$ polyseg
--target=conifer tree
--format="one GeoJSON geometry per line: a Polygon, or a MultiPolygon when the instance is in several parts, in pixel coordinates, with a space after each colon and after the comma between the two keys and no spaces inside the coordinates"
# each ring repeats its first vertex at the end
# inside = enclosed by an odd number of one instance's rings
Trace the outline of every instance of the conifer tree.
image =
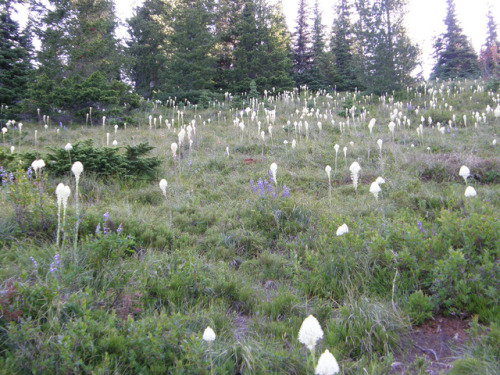
{"type": "Polygon", "coordinates": [[[300,0],[299,4],[297,21],[296,30],[294,34],[294,47],[293,51],[294,55],[294,72],[299,74],[307,71],[311,66],[312,61],[311,40],[311,33],[309,25],[309,13],[306,0],[300,0]]]}
{"type": "Polygon", "coordinates": [[[462,29],[459,25],[455,12],[455,5],[454,0],[447,0],[447,14],[444,22],[446,26],[446,32],[437,38],[434,45],[435,51],[435,55],[437,60],[430,77],[432,79],[475,78],[479,76],[480,71],[477,56],[466,36],[463,34],[462,29]]]}
{"type": "Polygon", "coordinates": [[[358,26],[359,40],[364,46],[362,50],[362,60],[363,75],[361,80],[367,89],[378,94],[400,89],[406,86],[412,82],[411,72],[418,64],[418,58],[419,52],[417,47],[411,43],[403,24],[404,9],[406,4],[406,0],[376,0],[372,3],[364,0],[358,0],[357,4],[359,16],[358,26]]]}
{"type": "Polygon", "coordinates": [[[337,17],[334,21],[332,32],[332,37],[330,43],[331,50],[334,57],[334,64],[336,72],[336,79],[335,84],[340,91],[352,90],[359,86],[355,76],[355,66],[353,57],[352,46],[353,31],[350,20],[351,14],[351,5],[348,0],[340,0],[336,9],[337,17]]]}
{"type": "Polygon", "coordinates": [[[31,69],[29,49],[30,48],[29,37],[25,32],[20,32],[18,23],[13,20],[10,15],[13,10],[11,0],[0,0],[0,103],[4,105],[10,106],[24,98],[31,69]]]}
{"type": "Polygon", "coordinates": [[[482,73],[484,77],[497,76],[497,78],[500,78],[500,43],[498,39],[497,32],[497,25],[494,19],[490,8],[487,14],[488,21],[487,26],[487,36],[485,44],[481,51],[480,58],[480,62],[482,73]]]}
{"type": "Polygon", "coordinates": [[[129,73],[134,85],[136,91],[142,96],[147,98],[151,98],[154,91],[159,89],[160,84],[166,73],[167,62],[170,52],[170,46],[167,41],[168,34],[171,29],[169,22],[172,17],[172,3],[168,0],[146,0],[141,7],[137,9],[133,17],[128,20],[129,30],[131,38],[128,44],[127,54],[130,58],[129,65],[129,73]]]}
{"type": "Polygon", "coordinates": [[[274,88],[278,90],[291,89],[293,84],[290,74],[292,63],[289,57],[288,44],[289,40],[284,21],[284,17],[279,6],[273,9],[264,0],[246,1],[240,19],[236,24],[238,45],[233,54],[234,58],[234,66],[231,89],[236,92],[248,91],[251,81],[255,80],[258,91],[270,90],[274,88]]]}
{"type": "Polygon", "coordinates": [[[175,4],[173,14],[172,31],[166,42],[171,44],[172,52],[168,62],[168,70],[165,78],[164,91],[175,94],[184,91],[211,89],[214,85],[214,79],[216,75],[216,61],[212,54],[215,41],[214,35],[211,31],[214,25],[214,0],[181,0],[175,4]]]}

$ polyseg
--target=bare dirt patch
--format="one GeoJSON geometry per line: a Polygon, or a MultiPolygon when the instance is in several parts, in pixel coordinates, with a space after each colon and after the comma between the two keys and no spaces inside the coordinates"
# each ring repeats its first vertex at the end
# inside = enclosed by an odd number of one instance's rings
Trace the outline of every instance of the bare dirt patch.
{"type": "Polygon", "coordinates": [[[457,317],[438,317],[433,320],[431,320],[418,327],[415,327],[409,337],[408,349],[405,354],[395,358],[393,365],[393,374],[411,374],[411,366],[415,361],[417,357],[424,355],[430,364],[427,368],[427,374],[436,375],[446,373],[451,367],[452,362],[456,359],[458,349],[463,346],[468,337],[469,321],[463,320],[457,317]]]}

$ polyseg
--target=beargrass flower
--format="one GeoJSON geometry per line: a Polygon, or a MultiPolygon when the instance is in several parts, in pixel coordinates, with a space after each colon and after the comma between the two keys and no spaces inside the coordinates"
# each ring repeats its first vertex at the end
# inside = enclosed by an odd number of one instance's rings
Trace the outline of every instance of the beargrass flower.
{"type": "Polygon", "coordinates": [[[460,167],[459,174],[463,179],[467,185],[467,179],[470,175],[470,171],[468,167],[464,165],[460,167]]]}
{"type": "Polygon", "coordinates": [[[378,195],[381,190],[380,186],[379,185],[375,180],[370,186],[369,192],[373,194],[377,201],[378,201],[378,195]]]}
{"type": "Polygon", "coordinates": [[[476,190],[471,186],[468,186],[465,191],[465,197],[475,197],[477,194],[476,190]]]}
{"type": "Polygon", "coordinates": [[[379,185],[384,184],[385,184],[385,180],[381,177],[380,176],[374,181],[377,182],[379,185]]]}
{"type": "Polygon", "coordinates": [[[368,126],[370,134],[372,134],[372,131],[374,126],[376,122],[376,119],[374,118],[372,118],[369,123],[368,126]]]}
{"type": "Polygon", "coordinates": [[[70,151],[74,148],[72,147],[71,143],[67,143],[64,148],[65,150],[69,152],[70,151]]]}
{"type": "Polygon", "coordinates": [[[348,227],[345,223],[338,227],[336,234],[337,236],[341,236],[349,232],[348,227]]]}
{"type": "Polygon", "coordinates": [[[315,375],[332,375],[337,374],[340,370],[337,362],[334,356],[327,350],[320,356],[317,365],[315,369],[315,375]]]}
{"type": "Polygon", "coordinates": [[[316,345],[319,340],[323,338],[323,331],[317,319],[313,315],[309,315],[303,322],[299,330],[298,337],[299,342],[303,344],[312,352],[313,352],[316,345]]]}
{"type": "Polygon", "coordinates": [[[353,185],[356,191],[357,191],[358,182],[359,176],[359,172],[361,169],[360,165],[356,161],[352,163],[349,169],[351,173],[351,178],[353,182],[353,185]]]}
{"type": "Polygon", "coordinates": [[[176,156],[176,152],[178,147],[177,142],[176,144],[175,142],[171,144],[171,151],[174,159],[175,161],[176,156]]]}
{"type": "Polygon", "coordinates": [[[211,342],[215,341],[216,337],[216,335],[212,328],[208,326],[205,330],[203,334],[203,340],[207,342],[211,342]]]}
{"type": "Polygon", "coordinates": [[[270,172],[271,170],[273,180],[276,185],[277,185],[277,181],[276,177],[277,169],[278,168],[276,163],[272,163],[270,166],[270,172]]]}
{"type": "Polygon", "coordinates": [[[162,192],[166,199],[166,191],[168,184],[166,180],[164,179],[162,179],[161,181],[160,179],[159,186],[162,192]]]}

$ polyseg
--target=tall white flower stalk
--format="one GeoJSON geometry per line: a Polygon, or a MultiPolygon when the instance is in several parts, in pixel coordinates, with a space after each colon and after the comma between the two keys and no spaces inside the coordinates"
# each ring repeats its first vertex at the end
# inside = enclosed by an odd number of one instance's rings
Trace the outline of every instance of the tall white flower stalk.
{"type": "Polygon", "coordinates": [[[178,146],[175,142],[171,144],[171,149],[174,165],[174,174],[176,171],[176,155],[178,146]]]}
{"type": "Polygon", "coordinates": [[[212,350],[212,342],[216,340],[216,335],[212,328],[208,326],[205,330],[203,334],[202,339],[208,343],[209,347],[210,362],[211,370],[211,375],[215,374],[214,373],[213,365],[212,350]]]}
{"type": "Polygon", "coordinates": [[[394,142],[394,138],[395,126],[396,126],[394,122],[392,120],[388,125],[389,130],[390,130],[393,142],[394,142]]]}
{"type": "Polygon", "coordinates": [[[467,185],[467,179],[470,175],[470,171],[468,167],[464,165],[460,168],[459,172],[460,178],[461,176],[464,180],[466,185],[467,185]]]}
{"type": "Polygon", "coordinates": [[[303,322],[299,330],[298,337],[298,341],[304,345],[311,353],[314,366],[316,366],[315,359],[315,348],[319,340],[323,338],[324,333],[317,319],[313,315],[309,315],[303,322]]]}
{"type": "Polygon", "coordinates": [[[382,139],[378,139],[377,142],[377,144],[379,148],[380,155],[382,155],[382,149],[383,141],[382,139]]]}
{"type": "Polygon", "coordinates": [[[330,208],[332,204],[331,195],[331,168],[328,164],[325,168],[325,172],[326,172],[328,178],[329,196],[329,200],[330,208]]]}
{"type": "MultiPolygon", "coordinates": [[[[66,186],[62,183],[59,183],[55,191],[57,199],[58,209],[58,227],[56,239],[56,245],[59,246],[60,237],[60,233],[62,230],[64,236],[65,221],[67,204],[71,191],[70,186],[66,186]],[[63,211],[62,220],[62,224],[61,221],[61,206],[63,211]]],[[[63,242],[64,245],[64,239],[63,242]]]]}
{"type": "Polygon", "coordinates": [[[381,190],[380,186],[379,185],[375,180],[370,186],[369,191],[372,195],[373,194],[377,202],[378,202],[378,195],[381,190]]]}
{"type": "Polygon", "coordinates": [[[349,168],[349,169],[351,173],[351,178],[353,182],[353,186],[354,186],[356,193],[357,191],[358,181],[359,177],[359,173],[361,169],[360,165],[356,162],[357,161],[353,162],[349,168]]]}
{"type": "Polygon", "coordinates": [[[278,168],[276,163],[272,163],[270,166],[270,170],[272,174],[275,185],[277,186],[277,178],[276,176],[277,172],[277,168],[278,168]]]}
{"type": "Polygon", "coordinates": [[[56,246],[59,246],[61,227],[61,216],[62,202],[64,191],[64,185],[63,183],[59,183],[56,188],[55,192],[57,200],[58,210],[57,214],[58,222],[57,232],[56,239],[56,246]]]}
{"type": "Polygon", "coordinates": [[[335,155],[335,170],[334,172],[336,175],[337,171],[337,165],[338,153],[340,146],[337,144],[334,145],[335,155]]]}
{"type": "Polygon", "coordinates": [[[340,371],[339,366],[334,356],[326,349],[323,354],[319,357],[318,363],[315,369],[315,375],[335,375],[340,371]]]}
{"type": "Polygon", "coordinates": [[[75,201],[76,215],[75,234],[74,238],[73,257],[76,262],[77,255],[77,247],[79,228],[80,218],[79,195],[79,180],[84,168],[83,169],[83,165],[79,160],[72,165],[71,171],[75,177],[75,201]]]}

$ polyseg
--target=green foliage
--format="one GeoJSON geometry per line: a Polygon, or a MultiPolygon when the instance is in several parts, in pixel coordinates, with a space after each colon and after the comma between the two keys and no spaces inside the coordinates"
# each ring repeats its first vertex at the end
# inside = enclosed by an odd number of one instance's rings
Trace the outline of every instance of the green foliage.
{"type": "Polygon", "coordinates": [[[408,323],[404,322],[390,307],[376,301],[373,301],[367,298],[362,298],[358,301],[349,303],[341,307],[338,311],[339,315],[326,329],[325,338],[325,343],[327,347],[342,347],[342,355],[357,360],[364,355],[371,357],[377,353],[388,354],[397,349],[402,336],[408,332],[408,323]]]}
{"type": "Polygon", "coordinates": [[[50,239],[55,231],[57,226],[55,199],[49,194],[47,180],[45,175],[42,171],[36,178],[31,169],[27,172],[21,168],[13,172],[13,179],[6,184],[7,192],[7,200],[13,208],[14,215],[13,218],[17,224],[17,229],[23,236],[27,236],[44,239],[50,239]]]}
{"type": "MultiPolygon", "coordinates": [[[[44,159],[49,161],[47,169],[50,173],[56,176],[68,175],[71,169],[72,162],[79,161],[84,165],[85,173],[92,173],[99,177],[104,178],[112,177],[121,178],[151,179],[155,177],[157,167],[160,165],[161,161],[155,157],[145,157],[154,147],[150,146],[146,143],[142,143],[136,146],[126,145],[124,154],[120,153],[121,148],[101,147],[94,146],[93,140],[89,139],[75,144],[70,152],[67,151],[63,148],[49,148],[52,152],[46,155],[44,159]]],[[[27,153],[23,159],[29,165],[36,156],[32,153],[27,153]]]]}
{"type": "Polygon", "coordinates": [[[452,375],[461,375],[472,374],[491,375],[499,373],[500,369],[500,327],[498,322],[491,325],[489,329],[478,324],[477,319],[471,320],[471,327],[469,331],[469,337],[465,345],[465,350],[464,357],[453,362],[453,366],[449,373],[452,375]]]}
{"type": "Polygon", "coordinates": [[[38,75],[35,81],[29,85],[28,93],[29,98],[24,102],[25,110],[31,113],[36,113],[36,109],[40,108],[43,112],[53,114],[54,119],[60,118],[64,120],[73,119],[84,122],[91,106],[93,108],[91,117],[100,119],[103,114],[110,120],[120,121],[121,117],[139,106],[139,98],[137,94],[131,92],[126,84],[115,80],[108,82],[102,73],[98,71],[85,78],[74,76],[64,79],[58,84],[52,80],[45,74],[38,75]],[[62,115],[53,113],[57,110],[69,111],[69,114],[62,115]]]}
{"type": "Polygon", "coordinates": [[[463,34],[456,18],[454,0],[447,0],[448,7],[446,17],[444,21],[447,28],[446,32],[436,39],[435,46],[434,44],[437,61],[434,67],[430,79],[438,78],[443,80],[457,78],[477,78],[480,73],[478,58],[466,35],[463,34]]]}
{"type": "MultiPolygon", "coordinates": [[[[11,14],[13,11],[11,0],[0,2],[0,64],[1,68],[0,73],[0,104],[10,106],[17,104],[20,100],[24,98],[31,70],[29,53],[30,41],[26,31],[20,32],[18,23],[11,18],[11,14]]],[[[5,110],[0,111],[0,120],[9,120],[5,116],[5,110]]]]}
{"type": "Polygon", "coordinates": [[[420,290],[419,290],[409,295],[406,307],[407,311],[412,323],[413,324],[418,326],[433,316],[434,305],[431,299],[427,296],[420,290]]]}

